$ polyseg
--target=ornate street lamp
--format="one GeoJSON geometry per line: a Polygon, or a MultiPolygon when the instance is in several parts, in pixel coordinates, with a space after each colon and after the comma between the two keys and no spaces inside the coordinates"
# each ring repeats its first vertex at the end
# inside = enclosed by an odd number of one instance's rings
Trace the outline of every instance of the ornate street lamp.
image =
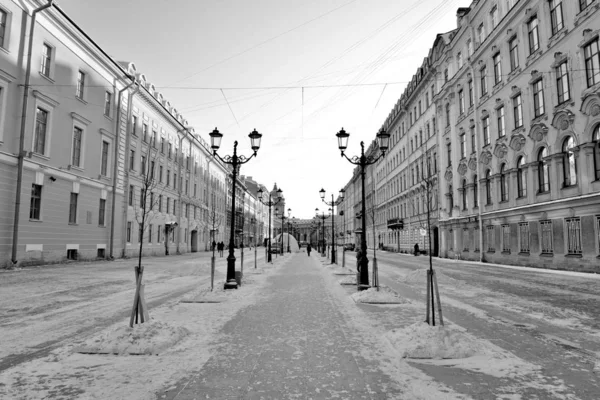
{"type": "Polygon", "coordinates": [[[284,239],[283,235],[284,231],[284,225],[285,213],[285,209],[281,209],[280,213],[278,208],[276,208],[275,211],[275,215],[277,216],[281,216],[281,234],[280,232],[281,238],[281,244],[280,248],[282,257],[284,254],[284,239]]]}
{"type": "Polygon", "coordinates": [[[321,216],[318,215],[319,211],[318,207],[315,210],[316,214],[316,218],[318,218],[322,220],[322,237],[321,242],[322,240],[321,247],[321,252],[322,256],[326,256],[325,235],[325,220],[330,216],[326,216],[323,211],[321,216]]]}
{"type": "Polygon", "coordinates": [[[335,238],[334,217],[334,207],[340,204],[344,200],[345,190],[343,189],[340,190],[339,193],[338,201],[335,202],[333,192],[331,195],[331,202],[326,201],[325,198],[326,193],[324,189],[321,189],[319,192],[321,199],[324,203],[332,208],[331,216],[332,218],[331,224],[332,230],[332,247],[331,260],[331,264],[337,263],[336,260],[336,247],[335,238]]]}
{"type": "Polygon", "coordinates": [[[360,166],[361,170],[362,196],[361,213],[363,217],[362,220],[361,248],[358,257],[358,263],[360,271],[358,286],[359,290],[368,289],[369,285],[368,262],[367,253],[366,230],[366,219],[365,178],[365,169],[367,165],[371,165],[375,163],[382,157],[384,157],[389,145],[389,139],[390,135],[383,128],[378,132],[377,137],[379,148],[382,152],[378,157],[365,156],[364,151],[364,142],[360,141],[361,149],[361,155],[350,158],[344,154],[348,144],[349,134],[342,128],[336,135],[338,139],[338,146],[341,152],[341,156],[346,158],[351,163],[360,166]]]}
{"type": "Polygon", "coordinates": [[[288,208],[288,220],[287,225],[288,229],[287,240],[287,252],[290,253],[291,253],[290,246],[290,222],[291,212],[291,208],[288,208]]]}
{"type": "Polygon", "coordinates": [[[222,157],[216,153],[220,146],[223,135],[216,128],[210,133],[211,141],[211,147],[213,151],[213,155],[219,158],[223,163],[232,165],[232,188],[231,211],[231,222],[229,244],[229,254],[227,260],[227,275],[224,289],[237,289],[238,286],[235,277],[235,263],[236,259],[234,254],[235,218],[235,197],[238,169],[244,164],[248,162],[251,158],[256,156],[260,146],[262,134],[258,133],[255,129],[248,135],[251,141],[251,147],[254,153],[249,157],[241,155],[238,157],[237,152],[238,141],[234,141],[234,145],[233,156],[228,156],[222,157]]]}
{"type": "Polygon", "coordinates": [[[276,198],[277,199],[273,200],[270,192],[269,195],[268,201],[263,201],[263,190],[259,189],[257,193],[258,196],[258,200],[269,208],[269,234],[267,256],[267,261],[268,263],[272,262],[271,247],[271,239],[272,235],[271,224],[271,207],[276,205],[283,200],[282,192],[281,188],[276,191],[276,198]]]}

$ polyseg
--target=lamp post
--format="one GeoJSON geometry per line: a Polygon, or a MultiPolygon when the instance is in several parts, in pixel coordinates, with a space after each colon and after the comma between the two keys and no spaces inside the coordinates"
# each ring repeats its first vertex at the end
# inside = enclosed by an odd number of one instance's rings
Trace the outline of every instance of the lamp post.
{"type": "Polygon", "coordinates": [[[213,155],[217,156],[223,163],[232,165],[232,185],[231,222],[229,244],[229,254],[227,260],[227,277],[224,285],[224,289],[237,289],[238,285],[235,279],[235,263],[236,259],[234,253],[235,217],[235,198],[238,168],[249,161],[252,157],[256,156],[260,145],[262,135],[255,130],[255,129],[248,135],[251,141],[251,146],[253,153],[250,157],[242,156],[237,156],[237,150],[238,142],[234,140],[234,145],[233,156],[228,156],[222,157],[216,153],[220,146],[223,135],[216,128],[210,133],[211,141],[211,147],[213,150],[213,155]]]}
{"type": "Polygon", "coordinates": [[[269,193],[269,198],[267,202],[263,201],[263,190],[259,189],[257,193],[259,201],[264,205],[268,206],[269,212],[269,233],[267,255],[267,262],[270,263],[272,262],[271,247],[272,227],[271,229],[271,207],[276,205],[283,200],[281,188],[276,191],[277,195],[275,202],[272,198],[271,193],[269,193]]]}
{"type": "Polygon", "coordinates": [[[343,239],[342,258],[342,268],[346,267],[345,266],[345,262],[346,240],[345,235],[346,237],[345,224],[345,214],[344,210],[341,210],[340,212],[340,216],[343,216],[343,239]]]}
{"type": "Polygon", "coordinates": [[[366,230],[366,214],[365,185],[365,170],[366,166],[376,163],[380,158],[384,156],[389,146],[389,134],[383,128],[378,132],[377,136],[379,147],[381,153],[378,157],[365,156],[364,151],[364,142],[360,141],[361,149],[361,155],[350,158],[344,154],[348,143],[349,134],[342,128],[336,135],[338,139],[338,146],[341,152],[341,156],[346,158],[351,164],[360,166],[361,170],[362,197],[361,200],[362,227],[361,242],[361,247],[359,255],[358,263],[360,270],[360,281],[358,285],[359,290],[365,289],[369,288],[368,260],[367,255],[366,230]]]}
{"type": "Polygon", "coordinates": [[[281,244],[280,248],[282,257],[284,254],[284,240],[283,236],[284,230],[284,219],[286,218],[285,215],[285,209],[282,209],[280,213],[279,213],[277,207],[276,210],[276,215],[279,216],[280,214],[281,218],[281,244]]]}
{"type": "Polygon", "coordinates": [[[322,230],[321,235],[322,239],[321,248],[321,252],[322,256],[326,256],[325,237],[325,220],[330,217],[329,216],[325,216],[324,211],[323,211],[321,216],[318,215],[320,209],[316,208],[315,211],[317,215],[315,216],[318,218],[322,220],[322,230]]]}
{"type": "Polygon", "coordinates": [[[323,188],[319,192],[321,199],[326,205],[330,206],[332,211],[331,214],[332,219],[331,223],[332,233],[332,243],[331,262],[332,264],[336,263],[335,239],[334,216],[334,207],[338,205],[343,201],[345,193],[344,189],[339,190],[339,200],[334,202],[333,192],[331,195],[331,202],[327,202],[325,199],[326,192],[323,188]]]}

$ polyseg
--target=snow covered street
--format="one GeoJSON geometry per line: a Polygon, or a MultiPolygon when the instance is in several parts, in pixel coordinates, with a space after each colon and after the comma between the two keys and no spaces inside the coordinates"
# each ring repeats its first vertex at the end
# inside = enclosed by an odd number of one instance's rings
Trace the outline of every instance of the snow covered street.
{"type": "Polygon", "coordinates": [[[264,252],[258,251],[258,269],[254,269],[253,252],[245,250],[243,285],[238,290],[222,291],[226,258],[218,258],[215,292],[208,292],[210,257],[209,253],[144,259],[146,292],[152,322],[129,329],[128,324],[134,290],[133,259],[106,263],[80,263],[0,272],[2,344],[0,348],[0,398],[15,399],[220,399],[332,399],[597,399],[600,387],[595,381],[600,351],[600,330],[593,313],[600,305],[600,282],[597,275],[551,272],[435,259],[445,323],[444,328],[425,325],[425,274],[428,258],[377,252],[382,292],[357,294],[353,281],[354,252],[346,252],[347,270],[333,265],[318,254],[297,253],[273,258],[273,265],[264,265],[264,252]]]}

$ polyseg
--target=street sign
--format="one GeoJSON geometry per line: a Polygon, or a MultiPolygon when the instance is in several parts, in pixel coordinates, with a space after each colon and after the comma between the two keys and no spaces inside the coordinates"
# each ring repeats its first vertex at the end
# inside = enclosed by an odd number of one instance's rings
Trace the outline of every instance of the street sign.
{"type": "Polygon", "coordinates": [[[422,236],[426,236],[427,234],[427,233],[426,229],[422,228],[420,228],[420,235],[422,236]]]}

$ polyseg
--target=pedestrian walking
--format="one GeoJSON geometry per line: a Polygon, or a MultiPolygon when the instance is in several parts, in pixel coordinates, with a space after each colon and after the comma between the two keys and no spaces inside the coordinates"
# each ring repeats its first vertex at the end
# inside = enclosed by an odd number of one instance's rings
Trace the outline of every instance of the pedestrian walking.
{"type": "Polygon", "coordinates": [[[307,246],[307,251],[309,257],[310,255],[311,250],[311,246],[309,243],[307,246]]]}
{"type": "Polygon", "coordinates": [[[212,251],[215,251],[217,244],[215,240],[213,240],[212,245],[212,251]]]}
{"type": "Polygon", "coordinates": [[[418,243],[415,243],[414,248],[414,256],[418,256],[419,252],[419,248],[418,243]]]}
{"type": "Polygon", "coordinates": [[[219,252],[219,256],[221,257],[223,256],[224,244],[223,242],[219,242],[217,246],[219,252]]]}

